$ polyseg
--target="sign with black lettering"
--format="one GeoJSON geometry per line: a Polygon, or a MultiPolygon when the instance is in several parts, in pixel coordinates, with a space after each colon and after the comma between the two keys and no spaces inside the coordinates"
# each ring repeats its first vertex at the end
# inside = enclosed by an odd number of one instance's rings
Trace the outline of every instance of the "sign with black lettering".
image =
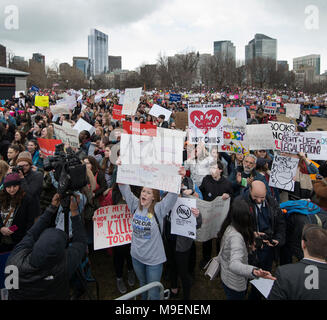
{"type": "Polygon", "coordinates": [[[171,233],[174,234],[184,236],[189,238],[196,239],[196,219],[191,210],[192,208],[196,208],[196,199],[186,198],[178,198],[172,211],[171,218],[171,233]]]}
{"type": "Polygon", "coordinates": [[[321,134],[314,132],[300,133],[298,132],[294,133],[290,132],[286,132],[283,136],[281,146],[281,151],[287,153],[294,154],[298,154],[301,152],[306,153],[309,159],[311,155],[320,155],[321,151],[321,134]]]}
{"type": "Polygon", "coordinates": [[[285,132],[295,132],[296,130],[296,126],[293,124],[286,123],[280,122],[269,122],[269,123],[271,126],[274,141],[275,145],[275,150],[281,150],[281,146],[282,138],[285,132]]]}

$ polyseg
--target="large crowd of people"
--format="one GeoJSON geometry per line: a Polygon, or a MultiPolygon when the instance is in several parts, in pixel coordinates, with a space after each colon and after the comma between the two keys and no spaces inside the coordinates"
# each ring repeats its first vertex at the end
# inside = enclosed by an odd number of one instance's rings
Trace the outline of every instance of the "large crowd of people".
{"type": "MultiPolygon", "coordinates": [[[[244,89],[226,89],[219,92],[181,92],[181,101],[171,102],[167,93],[162,91],[143,92],[135,115],[119,120],[113,120],[113,107],[119,104],[119,91],[112,90],[98,100],[96,92],[68,90],[64,92],[43,90],[36,94],[49,96],[50,106],[66,96],[75,97],[78,101],[68,114],[53,115],[50,108],[35,107],[35,92],[30,91],[25,95],[7,100],[0,108],[0,255],[7,265],[16,265],[19,271],[19,289],[9,289],[9,299],[67,299],[80,297],[83,291],[76,283],[75,271],[93,249],[93,213],[100,207],[125,203],[133,216],[132,243],[112,248],[114,269],[116,278],[117,294],[127,293],[126,283],[123,278],[125,261],[127,265],[128,285],[133,288],[137,279],[140,286],[156,281],[161,282],[164,270],[170,282],[170,295],[172,299],[178,296],[185,300],[191,299],[194,268],[204,270],[212,258],[219,253],[221,266],[220,277],[227,300],[246,299],[259,300],[264,297],[248,280],[259,278],[275,280],[269,299],[327,299],[327,164],[324,159],[314,163],[303,153],[298,154],[299,163],[293,192],[269,187],[270,171],[274,156],[274,150],[259,150],[246,155],[219,152],[217,146],[209,147],[203,144],[193,145],[186,138],[183,155],[184,164],[179,171],[182,183],[180,194],[166,193],[146,187],[127,186],[117,183],[117,173],[120,163],[110,161],[111,150],[121,139],[116,129],[122,129],[122,122],[127,120],[137,123],[150,123],[168,130],[176,130],[176,114],[186,112],[189,103],[199,104],[220,103],[226,107],[247,106],[247,124],[264,124],[277,118],[264,112],[264,105],[269,101],[278,103],[283,110],[283,103],[300,103],[303,111],[296,124],[299,132],[309,130],[313,120],[303,107],[318,105],[323,109],[327,101],[326,96],[309,96],[302,92],[272,91],[248,88],[244,89]],[[46,156],[39,147],[38,139],[56,139],[54,124],[62,126],[65,122],[73,126],[82,118],[95,128],[94,134],[84,130],[79,134],[79,148],[73,148],[81,163],[85,165],[87,184],[70,198],[68,232],[65,227],[64,207],[58,192],[58,179],[53,170],[48,171],[44,168],[46,156]],[[170,212],[179,196],[197,198],[210,202],[219,197],[231,203],[228,215],[216,237],[197,246],[192,239],[171,234],[170,212]],[[293,214],[288,216],[280,204],[307,199],[317,211],[315,215],[293,214]],[[304,270],[307,265],[314,265],[319,272],[318,289],[311,290],[306,287],[306,275],[304,270]],[[173,112],[168,122],[164,116],[154,117],[148,114],[154,103],[173,112]],[[196,262],[196,250],[202,249],[201,261],[196,262]],[[217,253],[213,252],[214,240],[217,253]]],[[[155,288],[142,295],[142,299],[159,300],[159,290],[155,288]]],[[[201,228],[202,216],[198,208],[192,208],[192,213],[196,218],[197,228],[201,228]]]]}

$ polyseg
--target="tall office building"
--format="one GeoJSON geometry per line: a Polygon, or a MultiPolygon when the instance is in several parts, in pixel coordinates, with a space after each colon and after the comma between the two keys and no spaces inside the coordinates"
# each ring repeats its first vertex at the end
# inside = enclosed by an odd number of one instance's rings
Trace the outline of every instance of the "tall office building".
{"type": "Polygon", "coordinates": [[[7,65],[6,47],[2,45],[0,45],[0,67],[6,67],[7,65]]]}
{"type": "Polygon", "coordinates": [[[92,76],[96,76],[105,73],[109,72],[108,63],[108,35],[105,34],[95,29],[91,29],[91,33],[88,37],[88,56],[90,63],[90,70],[92,76]]]}
{"type": "Polygon", "coordinates": [[[248,45],[245,46],[245,60],[246,64],[250,62],[253,59],[261,57],[264,58],[269,58],[275,60],[277,63],[277,40],[262,34],[256,34],[254,39],[250,41],[248,45]]]}
{"type": "Polygon", "coordinates": [[[32,59],[34,61],[42,64],[45,65],[45,56],[39,53],[34,53],[32,59]]]}
{"type": "Polygon", "coordinates": [[[86,77],[89,77],[89,61],[88,57],[73,57],[73,67],[77,68],[78,69],[83,72],[86,77]]]}
{"type": "Polygon", "coordinates": [[[108,56],[109,70],[109,72],[112,72],[116,70],[121,70],[122,68],[122,57],[120,56],[108,56]]]}
{"type": "Polygon", "coordinates": [[[320,66],[321,60],[320,55],[317,55],[313,54],[311,55],[304,56],[302,57],[294,58],[293,61],[293,70],[296,72],[303,71],[301,70],[306,69],[309,67],[313,68],[314,70],[314,74],[315,76],[319,76],[320,74],[320,66]]]}
{"type": "Polygon", "coordinates": [[[232,58],[235,62],[236,60],[236,48],[232,42],[230,41],[215,41],[214,44],[214,55],[218,55],[218,54],[226,58],[232,58]]]}

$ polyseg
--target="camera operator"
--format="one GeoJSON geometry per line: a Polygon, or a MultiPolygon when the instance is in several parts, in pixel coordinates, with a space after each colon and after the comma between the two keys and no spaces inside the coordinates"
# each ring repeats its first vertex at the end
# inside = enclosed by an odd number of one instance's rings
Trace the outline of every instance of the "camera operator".
{"type": "MultiPolygon", "coordinates": [[[[274,249],[283,246],[285,241],[286,223],[282,215],[282,213],[276,200],[267,194],[266,185],[261,181],[253,181],[249,188],[244,190],[244,192],[236,199],[244,199],[249,204],[252,222],[258,244],[257,249],[252,255],[249,255],[249,259],[253,265],[264,270],[271,272],[274,258],[274,249]]],[[[261,299],[261,295],[253,285],[249,297],[250,300],[256,300],[261,299]]]]}
{"type": "Polygon", "coordinates": [[[71,245],[67,247],[67,234],[61,230],[54,228],[49,228],[51,221],[56,213],[60,204],[60,197],[56,193],[51,204],[28,232],[21,242],[15,247],[7,261],[7,266],[12,265],[17,266],[19,273],[19,289],[13,289],[9,290],[9,300],[68,300],[70,292],[69,281],[72,276],[81,262],[86,252],[86,237],[78,210],[78,204],[73,195],[70,200],[70,206],[73,237],[71,245]]]}
{"type": "Polygon", "coordinates": [[[40,204],[40,195],[42,190],[43,182],[43,173],[39,172],[33,170],[33,164],[31,154],[28,152],[21,152],[18,156],[16,163],[17,167],[13,169],[13,173],[16,170],[22,180],[21,181],[21,186],[24,191],[32,196],[35,201],[38,205],[38,210],[36,213],[36,218],[41,214],[40,207],[39,202],[40,204]]]}

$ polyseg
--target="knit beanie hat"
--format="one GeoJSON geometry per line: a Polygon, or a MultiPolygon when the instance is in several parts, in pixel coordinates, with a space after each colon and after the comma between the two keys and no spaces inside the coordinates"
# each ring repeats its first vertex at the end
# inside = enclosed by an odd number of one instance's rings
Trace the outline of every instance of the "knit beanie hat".
{"type": "Polygon", "coordinates": [[[18,155],[18,157],[16,161],[17,165],[20,161],[25,161],[29,163],[31,165],[33,165],[31,153],[30,155],[30,152],[26,151],[22,152],[18,155]]]}
{"type": "Polygon", "coordinates": [[[21,181],[21,179],[18,173],[12,173],[10,174],[9,174],[5,177],[3,185],[5,189],[6,188],[15,185],[20,185],[21,181]]]}

